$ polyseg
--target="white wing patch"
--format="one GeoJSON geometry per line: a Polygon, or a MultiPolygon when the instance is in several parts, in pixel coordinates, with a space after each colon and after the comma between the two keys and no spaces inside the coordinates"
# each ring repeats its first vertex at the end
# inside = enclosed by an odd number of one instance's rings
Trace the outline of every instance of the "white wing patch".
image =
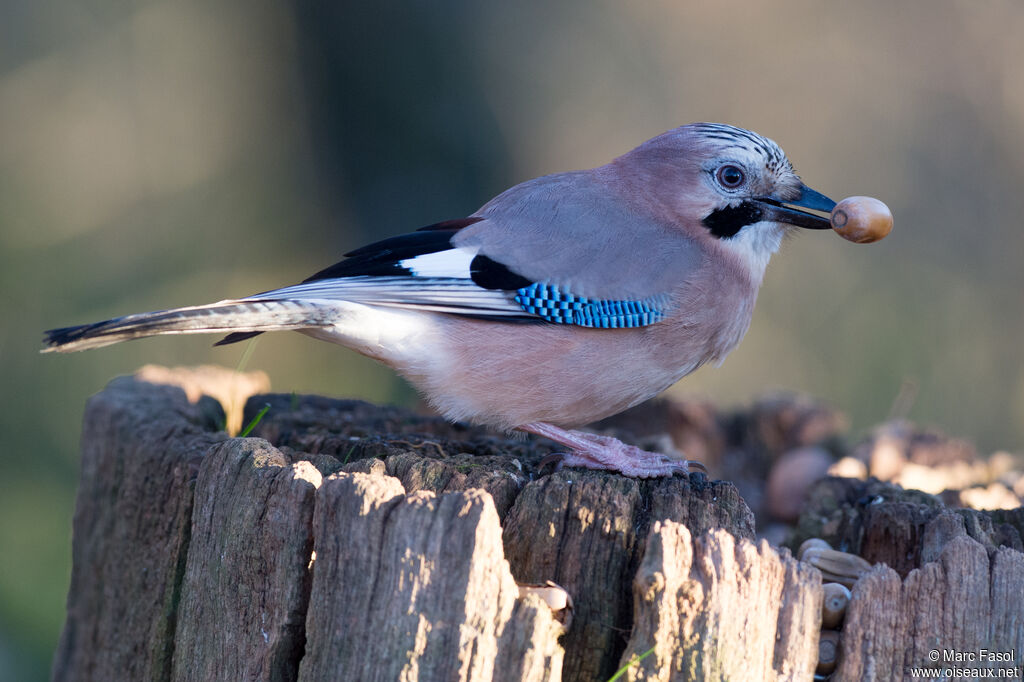
{"type": "Polygon", "coordinates": [[[470,264],[478,252],[479,248],[454,248],[441,251],[419,255],[412,258],[401,260],[399,265],[413,273],[414,276],[429,278],[470,278],[470,264]]]}

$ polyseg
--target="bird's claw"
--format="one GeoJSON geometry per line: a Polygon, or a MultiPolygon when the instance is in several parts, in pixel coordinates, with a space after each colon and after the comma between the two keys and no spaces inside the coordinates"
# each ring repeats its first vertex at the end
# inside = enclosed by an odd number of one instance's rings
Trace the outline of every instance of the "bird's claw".
{"type": "Polygon", "coordinates": [[[591,468],[610,469],[616,470],[626,475],[641,478],[661,477],[691,473],[691,467],[698,468],[706,472],[704,465],[696,461],[674,459],[662,453],[646,451],[634,446],[626,444],[613,437],[586,433],[581,433],[584,439],[593,443],[593,447],[575,450],[572,454],[576,456],[563,462],[563,466],[582,466],[591,468]]]}
{"type": "Polygon", "coordinates": [[[554,453],[542,459],[540,466],[556,465],[555,472],[564,467],[577,467],[620,472],[624,475],[639,478],[668,477],[677,474],[690,474],[692,469],[707,474],[707,468],[697,461],[674,459],[662,453],[650,452],[624,443],[613,437],[578,431],[567,431],[551,425],[542,423],[528,423],[519,428],[551,439],[569,448],[568,452],[554,453]]]}
{"type": "Polygon", "coordinates": [[[625,475],[640,478],[666,477],[678,474],[686,475],[698,471],[707,475],[708,469],[698,461],[674,459],[661,453],[650,452],[609,438],[614,444],[604,442],[597,448],[585,450],[581,449],[549,455],[542,460],[541,465],[556,464],[554,472],[566,467],[575,467],[617,471],[625,475]]]}
{"type": "Polygon", "coordinates": [[[698,469],[705,474],[709,474],[709,472],[705,465],[698,461],[692,460],[683,460],[683,463],[689,468],[694,469],[698,469]]]}
{"type": "Polygon", "coordinates": [[[542,458],[538,464],[538,469],[544,469],[548,467],[552,467],[552,473],[560,471],[565,465],[565,459],[569,453],[559,452],[557,453],[552,453],[542,458]]]}

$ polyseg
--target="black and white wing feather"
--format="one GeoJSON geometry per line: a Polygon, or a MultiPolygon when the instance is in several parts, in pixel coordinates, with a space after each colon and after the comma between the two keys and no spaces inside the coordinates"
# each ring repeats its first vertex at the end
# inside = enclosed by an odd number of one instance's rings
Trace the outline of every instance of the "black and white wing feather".
{"type": "MultiPolygon", "coordinates": [[[[516,289],[532,284],[490,258],[478,255],[475,247],[455,247],[450,240],[460,229],[482,218],[466,218],[431,225],[414,232],[393,237],[365,246],[345,254],[345,259],[316,273],[299,284],[247,297],[245,301],[292,300],[341,300],[372,305],[428,310],[436,312],[520,322],[543,322],[541,318],[526,311],[515,299],[516,289]]],[[[238,342],[255,336],[262,332],[239,332],[227,335],[218,345],[238,342]]]]}
{"type": "Polygon", "coordinates": [[[451,239],[460,229],[482,219],[469,218],[432,225],[412,233],[389,238],[347,253],[345,259],[313,275],[299,284],[248,297],[243,300],[302,299],[342,300],[377,305],[424,309],[457,314],[527,318],[531,315],[515,302],[515,291],[531,284],[530,280],[519,276],[492,259],[478,255],[479,248],[454,246],[451,239]]]}

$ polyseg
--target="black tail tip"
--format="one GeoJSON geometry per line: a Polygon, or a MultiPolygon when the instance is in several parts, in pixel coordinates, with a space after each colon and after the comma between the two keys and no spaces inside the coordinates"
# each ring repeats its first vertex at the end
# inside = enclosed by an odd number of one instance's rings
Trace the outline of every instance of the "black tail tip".
{"type": "Polygon", "coordinates": [[[78,325],[76,326],[66,327],[47,330],[43,332],[43,344],[45,348],[56,348],[81,339],[93,325],[78,325]]]}

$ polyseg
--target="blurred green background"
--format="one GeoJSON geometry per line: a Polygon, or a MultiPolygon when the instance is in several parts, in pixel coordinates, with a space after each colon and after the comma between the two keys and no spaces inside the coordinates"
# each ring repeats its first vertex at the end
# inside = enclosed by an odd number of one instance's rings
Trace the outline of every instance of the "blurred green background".
{"type": "MultiPolygon", "coordinates": [[[[334,3],[311,0],[49,0],[6,0],[0,7],[0,353],[4,383],[0,420],[0,680],[43,680],[60,629],[68,577],[79,429],[84,400],[112,378],[148,363],[238,365],[246,344],[214,349],[208,337],[154,339],[70,356],[38,356],[41,330],[128,313],[217,300],[296,282],[364,242],[469,213],[504,188],[536,175],[598,165],[665,130],[692,121],[721,121],[753,129],[779,141],[809,185],[837,199],[861,193],[886,200],[896,216],[896,229],[883,243],[858,247],[828,234],[803,234],[772,261],[749,336],[720,369],[704,369],[671,390],[738,404],[776,386],[819,395],[850,415],[854,436],[886,417],[903,384],[917,387],[909,417],[975,441],[983,451],[1024,447],[1024,74],[1024,5],[1017,0],[924,0],[821,3],[808,0],[709,2],[592,0],[505,2],[334,3]]],[[[269,372],[275,389],[413,403],[412,390],[369,361],[297,334],[262,336],[246,366],[269,372]]]]}

